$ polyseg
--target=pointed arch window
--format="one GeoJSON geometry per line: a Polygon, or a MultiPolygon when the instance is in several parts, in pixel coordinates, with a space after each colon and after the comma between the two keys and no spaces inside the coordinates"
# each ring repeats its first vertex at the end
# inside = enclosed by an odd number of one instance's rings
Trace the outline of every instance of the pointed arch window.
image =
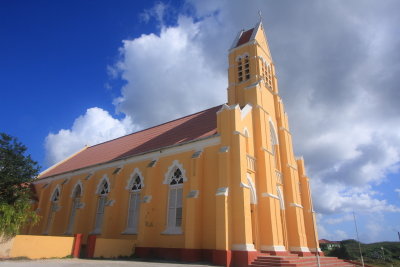
{"type": "Polygon", "coordinates": [[[128,214],[127,223],[127,227],[124,233],[127,234],[135,234],[138,232],[138,228],[140,209],[140,192],[144,185],[143,182],[143,178],[140,173],[136,168],[134,172],[129,181],[127,189],[130,191],[129,197],[128,214]]]}
{"type": "Polygon", "coordinates": [[[175,166],[168,172],[167,181],[169,185],[168,203],[167,216],[167,229],[163,232],[166,234],[182,234],[183,210],[183,183],[187,180],[185,176],[185,172],[181,165],[175,162],[175,166]]]}
{"type": "Polygon", "coordinates": [[[93,234],[100,234],[103,222],[104,215],[107,198],[107,196],[110,191],[110,183],[108,179],[109,178],[105,176],[100,182],[97,189],[98,198],[98,202],[96,212],[95,225],[94,229],[93,234]]]}
{"type": "Polygon", "coordinates": [[[270,131],[270,135],[271,151],[274,157],[275,169],[279,169],[279,159],[278,146],[278,142],[275,130],[273,125],[271,121],[269,124],[270,131]]]}
{"type": "Polygon", "coordinates": [[[44,233],[46,236],[50,232],[54,221],[55,215],[55,214],[59,209],[59,205],[58,205],[60,197],[61,191],[60,186],[58,185],[51,196],[50,201],[51,201],[49,213],[48,215],[46,227],[44,233]]]}
{"type": "Polygon", "coordinates": [[[82,186],[79,182],[74,188],[71,196],[72,198],[71,210],[68,224],[66,232],[67,235],[69,235],[73,233],[74,226],[77,209],[79,208],[81,203],[80,202],[82,194],[82,186]]]}

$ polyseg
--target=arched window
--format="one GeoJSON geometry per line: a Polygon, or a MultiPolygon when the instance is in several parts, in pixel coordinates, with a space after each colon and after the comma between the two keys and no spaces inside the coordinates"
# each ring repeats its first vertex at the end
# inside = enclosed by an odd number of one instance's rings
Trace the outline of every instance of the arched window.
{"type": "Polygon", "coordinates": [[[95,227],[93,234],[100,234],[103,222],[105,207],[107,199],[107,196],[110,191],[110,185],[109,180],[107,176],[104,176],[98,185],[97,189],[98,199],[98,203],[96,212],[95,227]]]}
{"type": "Polygon", "coordinates": [[[69,222],[67,228],[66,234],[68,235],[73,233],[74,224],[75,222],[76,212],[80,205],[80,201],[82,194],[82,185],[79,181],[74,187],[71,197],[72,197],[71,211],[70,213],[69,222]]]}
{"type": "Polygon", "coordinates": [[[275,129],[272,122],[270,121],[269,125],[270,131],[270,135],[271,151],[274,157],[275,167],[275,169],[279,169],[279,155],[277,147],[278,145],[278,140],[276,134],[275,129]]]}
{"type": "Polygon", "coordinates": [[[185,176],[185,172],[181,165],[175,160],[174,164],[168,173],[167,180],[168,185],[169,184],[168,204],[167,217],[167,230],[163,233],[172,234],[181,234],[182,232],[181,225],[182,227],[183,213],[183,183],[187,180],[185,176]]]}
{"type": "Polygon", "coordinates": [[[246,54],[242,56],[238,56],[236,60],[237,62],[237,68],[238,78],[238,82],[241,82],[250,79],[249,57],[249,56],[250,55],[246,54]]]}
{"type": "Polygon", "coordinates": [[[282,211],[283,210],[285,209],[285,205],[282,191],[280,187],[278,185],[277,188],[277,192],[280,203],[280,207],[282,211]]]}
{"type": "Polygon", "coordinates": [[[50,199],[51,203],[50,204],[50,208],[48,216],[47,223],[44,233],[45,235],[49,234],[50,231],[54,220],[55,214],[59,209],[59,205],[58,205],[60,197],[61,191],[60,185],[57,185],[57,186],[53,192],[50,199]]]}
{"type": "Polygon", "coordinates": [[[138,230],[138,226],[140,209],[140,192],[144,185],[143,184],[143,179],[138,169],[135,169],[134,173],[132,174],[127,187],[130,193],[129,200],[128,216],[127,223],[127,227],[124,233],[129,234],[136,234],[138,230]]]}

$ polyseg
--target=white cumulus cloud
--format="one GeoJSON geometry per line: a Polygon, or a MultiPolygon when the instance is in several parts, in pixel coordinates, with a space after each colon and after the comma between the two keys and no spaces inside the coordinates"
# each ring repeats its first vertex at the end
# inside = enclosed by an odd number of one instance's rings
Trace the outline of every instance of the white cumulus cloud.
{"type": "Polygon", "coordinates": [[[52,165],[62,160],[81,149],[86,145],[93,145],[125,135],[131,132],[134,128],[129,117],[119,120],[114,118],[106,111],[98,107],[88,108],[85,114],[77,118],[70,129],[62,129],[57,133],[49,133],[45,141],[46,155],[48,164],[52,165]]]}
{"type": "Polygon", "coordinates": [[[223,70],[213,68],[200,44],[200,32],[205,22],[194,22],[191,17],[179,16],[177,26],[166,27],[162,26],[160,34],[153,34],[143,35],[132,40],[125,40],[120,50],[122,59],[114,66],[120,73],[122,79],[126,81],[126,85],[122,88],[121,96],[114,100],[117,110],[132,117],[135,123],[143,127],[149,126],[164,122],[180,116],[196,112],[226,102],[227,77],[223,70]]]}

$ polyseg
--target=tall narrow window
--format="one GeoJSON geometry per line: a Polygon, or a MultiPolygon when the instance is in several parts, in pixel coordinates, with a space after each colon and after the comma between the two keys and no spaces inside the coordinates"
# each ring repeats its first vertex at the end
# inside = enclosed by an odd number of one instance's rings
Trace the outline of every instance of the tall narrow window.
{"type": "Polygon", "coordinates": [[[271,147],[272,153],[274,157],[275,169],[279,169],[278,155],[277,146],[278,145],[277,138],[275,132],[275,131],[271,122],[270,121],[269,127],[270,125],[270,137],[271,147]]]}
{"type": "Polygon", "coordinates": [[[138,226],[140,209],[140,192],[143,186],[142,180],[139,174],[135,174],[131,179],[129,183],[130,196],[129,199],[128,217],[127,222],[127,228],[124,233],[129,234],[136,234],[138,230],[138,226]]]}
{"type": "Polygon", "coordinates": [[[243,68],[242,59],[240,56],[238,59],[238,82],[242,82],[243,80],[243,68]]]}
{"type": "Polygon", "coordinates": [[[250,78],[250,74],[249,61],[249,57],[250,56],[246,55],[244,61],[244,66],[245,76],[245,80],[251,79],[250,78]]]}
{"type": "Polygon", "coordinates": [[[74,224],[75,222],[76,212],[79,207],[80,203],[81,196],[82,192],[82,189],[80,184],[77,184],[74,189],[72,195],[72,203],[70,215],[67,229],[66,234],[69,235],[73,233],[74,224]]]}
{"type": "Polygon", "coordinates": [[[167,225],[167,229],[164,233],[175,234],[181,234],[182,232],[181,228],[182,224],[183,212],[182,208],[183,188],[184,177],[180,168],[176,168],[172,173],[169,182],[169,191],[168,206],[167,225]]]}
{"type": "Polygon", "coordinates": [[[107,199],[107,196],[110,190],[109,185],[108,179],[105,178],[104,177],[99,185],[97,192],[99,196],[98,199],[98,203],[96,211],[95,226],[95,230],[94,228],[93,234],[100,234],[103,222],[105,207],[107,199]]]}
{"type": "Polygon", "coordinates": [[[49,234],[50,231],[53,224],[54,219],[56,211],[58,211],[59,207],[58,204],[60,196],[60,187],[58,186],[53,193],[50,200],[51,202],[50,208],[47,221],[46,228],[44,232],[45,235],[49,234]]]}

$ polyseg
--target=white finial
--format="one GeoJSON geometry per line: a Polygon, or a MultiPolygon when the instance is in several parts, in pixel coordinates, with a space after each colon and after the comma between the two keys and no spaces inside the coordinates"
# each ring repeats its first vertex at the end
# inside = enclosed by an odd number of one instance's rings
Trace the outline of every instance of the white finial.
{"type": "Polygon", "coordinates": [[[262,13],[260,9],[258,12],[260,20],[261,23],[262,21],[262,13]]]}

